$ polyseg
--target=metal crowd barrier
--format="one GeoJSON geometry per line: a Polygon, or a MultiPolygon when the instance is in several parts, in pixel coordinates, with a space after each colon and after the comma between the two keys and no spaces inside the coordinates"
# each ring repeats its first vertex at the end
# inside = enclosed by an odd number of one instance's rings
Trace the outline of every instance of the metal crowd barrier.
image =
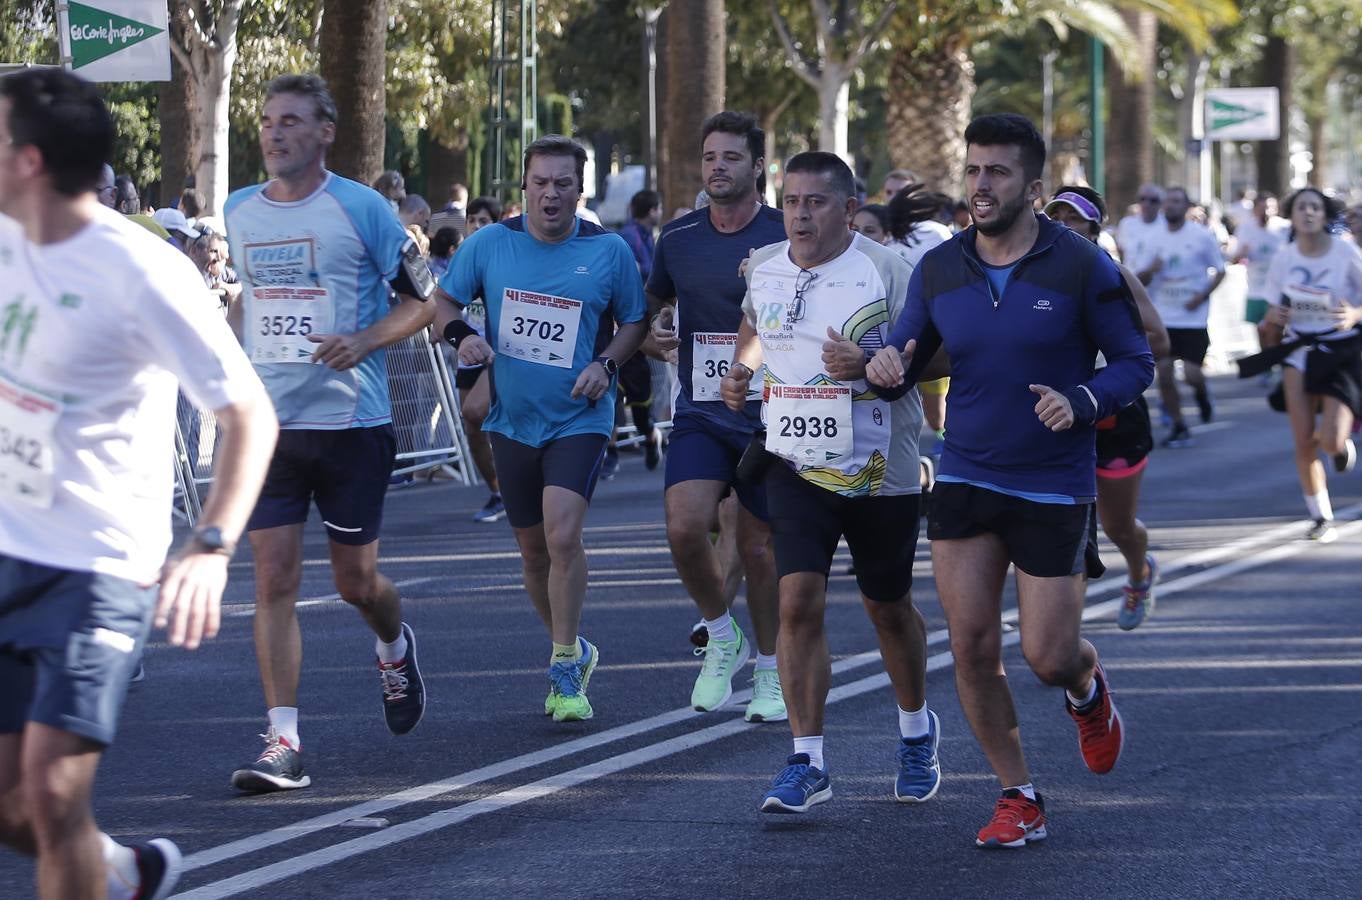
{"type": "MultiPolygon", "coordinates": [[[[387,348],[388,377],[397,450],[393,476],[440,470],[463,485],[475,484],[478,477],[470,455],[452,378],[443,354],[431,344],[429,328],[387,348]]],[[[178,404],[174,454],[175,496],[174,517],[192,526],[202,513],[201,497],[211,487],[218,432],[213,411],[200,408],[181,393],[178,404]]]]}

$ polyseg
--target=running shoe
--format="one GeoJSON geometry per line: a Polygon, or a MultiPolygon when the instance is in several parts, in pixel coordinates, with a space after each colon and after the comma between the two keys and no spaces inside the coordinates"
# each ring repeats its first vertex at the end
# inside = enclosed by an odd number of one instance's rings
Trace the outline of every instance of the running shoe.
{"type": "Polygon", "coordinates": [[[1201,419],[1204,424],[1208,424],[1212,421],[1214,413],[1214,406],[1210,397],[1207,389],[1203,388],[1195,392],[1195,397],[1198,407],[1201,419]]]}
{"type": "Polygon", "coordinates": [[[162,900],[170,896],[182,873],[182,858],[178,847],[168,839],[156,838],[147,843],[132,846],[139,875],[138,892],[134,895],[139,900],[162,900]]]}
{"type": "Polygon", "coordinates": [[[691,700],[692,707],[698,712],[711,712],[723,706],[732,696],[732,677],[747,661],[750,654],[750,644],[735,621],[732,625],[735,636],[732,640],[717,640],[711,637],[703,649],[697,648],[694,655],[703,655],[704,662],[694,684],[691,700]]]}
{"type": "Polygon", "coordinates": [[[702,620],[693,626],[689,636],[689,640],[692,645],[697,648],[704,648],[708,643],[709,638],[707,627],[702,620]]]}
{"type": "Polygon", "coordinates": [[[761,812],[788,814],[806,812],[813,806],[830,800],[832,796],[830,779],[827,773],[811,765],[808,754],[800,753],[789,756],[787,765],[775,778],[760,807],[761,812]]]}
{"type": "Polygon", "coordinates": [[[1047,837],[1043,798],[1039,793],[1033,802],[1019,790],[1014,788],[1003,791],[995,806],[993,817],[980,831],[976,839],[976,846],[992,849],[997,848],[1020,848],[1031,842],[1043,840],[1047,837]]]}
{"type": "Polygon", "coordinates": [[[384,719],[390,732],[396,735],[402,735],[411,731],[422,719],[426,701],[423,681],[417,662],[417,650],[413,630],[404,622],[401,630],[407,641],[407,652],[402,660],[392,663],[377,662],[382,687],[384,719]]]}
{"type": "Polygon", "coordinates": [[[660,443],[660,433],[654,429],[649,435],[647,440],[644,442],[645,464],[647,470],[652,471],[656,469],[659,464],[661,455],[659,447],[660,443]]]}
{"type": "MultiPolygon", "coordinates": [[[[597,648],[583,638],[578,637],[583,653],[577,660],[553,663],[549,668],[549,677],[551,684],[552,715],[555,722],[588,720],[593,717],[594,712],[585,692],[591,676],[600,660],[597,648]]],[[[551,701],[546,700],[546,711],[551,701]]]]}
{"type": "Polygon", "coordinates": [[[299,749],[294,747],[271,727],[262,737],[266,743],[265,749],[255,761],[236,770],[231,777],[231,785],[241,791],[251,793],[262,793],[303,788],[310,785],[310,777],[304,774],[299,749]]]}
{"type": "Polygon", "coordinates": [[[1335,471],[1339,473],[1346,473],[1352,471],[1356,464],[1357,460],[1357,453],[1355,444],[1352,439],[1347,439],[1342,452],[1335,454],[1332,458],[1335,471]]]}
{"type": "Polygon", "coordinates": [[[136,670],[129,679],[129,684],[135,684],[144,681],[146,677],[146,672],[143,660],[139,661],[138,666],[136,670]]]}
{"type": "Polygon", "coordinates": [[[1306,535],[1307,539],[1323,544],[1331,543],[1337,539],[1338,535],[1333,519],[1316,519],[1306,535]]]}
{"type": "Polygon", "coordinates": [[[1180,423],[1173,426],[1169,434],[1164,440],[1162,445],[1166,448],[1180,448],[1190,446],[1192,442],[1192,435],[1185,423],[1180,423]]]}
{"type": "Polygon", "coordinates": [[[480,523],[493,523],[505,516],[506,511],[502,497],[498,494],[491,494],[482,508],[472,516],[473,521],[480,523]]]}
{"type": "Polygon", "coordinates": [[[931,799],[938,791],[941,781],[941,774],[938,755],[939,741],[939,720],[935,713],[928,710],[929,728],[927,735],[916,738],[901,738],[897,753],[898,765],[894,791],[896,800],[905,803],[921,803],[931,799]]]}
{"type": "Polygon", "coordinates": [[[1122,752],[1124,740],[1123,719],[1112,701],[1104,670],[1099,662],[1095,667],[1093,677],[1096,683],[1096,696],[1081,709],[1074,706],[1068,699],[1066,691],[1065,702],[1067,711],[1078,727],[1081,754],[1087,767],[1096,774],[1106,774],[1113,769],[1122,752]]]}
{"type": "Polygon", "coordinates": [[[1148,579],[1143,582],[1130,581],[1123,588],[1124,602],[1118,614],[1118,626],[1123,630],[1134,630],[1148,617],[1152,615],[1155,607],[1155,600],[1153,587],[1158,577],[1158,567],[1153,555],[1146,555],[1146,561],[1149,571],[1148,579]]]}
{"type": "Polygon", "coordinates": [[[787,721],[788,715],[777,669],[759,669],[754,672],[753,681],[752,697],[747,706],[744,717],[747,722],[770,722],[787,721]]]}

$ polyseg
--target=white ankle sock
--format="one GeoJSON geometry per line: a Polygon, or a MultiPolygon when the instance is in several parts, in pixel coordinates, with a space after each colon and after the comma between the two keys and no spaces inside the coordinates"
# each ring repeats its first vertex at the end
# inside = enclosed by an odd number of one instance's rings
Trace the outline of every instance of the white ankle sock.
{"type": "Polygon", "coordinates": [[[807,754],[810,759],[810,765],[825,772],[823,754],[823,735],[816,736],[798,737],[793,738],[795,754],[807,754]]]}
{"type": "Polygon", "coordinates": [[[731,614],[726,613],[716,620],[703,619],[708,632],[710,640],[729,641],[734,640],[736,636],[733,627],[733,619],[731,614]]]}
{"type": "Polygon", "coordinates": [[[777,659],[775,654],[766,655],[759,652],[756,656],[755,670],[759,671],[766,670],[775,670],[777,667],[777,659]]]}
{"type": "Polygon", "coordinates": [[[267,714],[270,726],[275,731],[277,735],[283,738],[296,750],[300,750],[300,740],[298,732],[298,709],[294,707],[275,707],[269,709],[267,714]]]}
{"type": "Polygon", "coordinates": [[[918,710],[910,712],[898,707],[898,719],[902,738],[919,738],[928,734],[930,726],[926,703],[924,703],[918,710]]]}
{"type": "Polygon", "coordinates": [[[399,629],[399,635],[395,641],[388,643],[376,637],[375,650],[377,655],[381,662],[388,663],[396,663],[405,658],[408,648],[408,644],[405,634],[405,629],[399,629]]]}
{"type": "Polygon", "coordinates": [[[1333,513],[1328,492],[1326,490],[1314,495],[1305,494],[1304,498],[1308,513],[1313,520],[1333,520],[1333,513]]]}
{"type": "Polygon", "coordinates": [[[1073,706],[1080,709],[1093,701],[1097,692],[1097,679],[1095,673],[1090,682],[1090,686],[1085,697],[1080,699],[1072,693],[1066,691],[1066,695],[1073,706]]]}
{"type": "Polygon", "coordinates": [[[119,844],[106,834],[100,834],[107,876],[107,895],[110,900],[132,900],[140,891],[140,874],[137,868],[135,852],[130,848],[119,844]]]}
{"type": "Polygon", "coordinates": [[[1033,802],[1036,800],[1036,794],[1032,783],[1029,782],[1018,786],[1004,788],[1004,790],[1017,790],[1033,802]]]}

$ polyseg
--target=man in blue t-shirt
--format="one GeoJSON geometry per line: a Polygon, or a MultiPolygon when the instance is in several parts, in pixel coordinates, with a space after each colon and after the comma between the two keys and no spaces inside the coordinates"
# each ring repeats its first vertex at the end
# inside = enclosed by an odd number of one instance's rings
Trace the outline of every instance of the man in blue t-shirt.
{"type": "Polygon", "coordinates": [[[297,695],[302,657],[296,609],[302,570],[303,533],[310,506],[315,502],[327,531],[334,580],[340,597],[356,607],[374,633],[387,728],[405,735],[421,720],[425,699],[412,629],[403,622],[400,598],[393,582],[378,571],[378,538],[387,484],[396,450],[384,349],[422,329],[432,321],[434,284],[423,258],[387,203],[376,191],[327,171],[324,157],[336,134],[338,113],[324,81],[315,75],[283,75],[269,83],[260,118],[260,143],[270,181],[234,192],[223,205],[232,257],[239,269],[244,294],[232,313],[246,349],[277,410],[281,431],[265,484],[247,527],[254,557],[256,590],[255,642],[269,718],[265,749],[257,759],[233,772],[232,785],[246,792],[268,792],[310,785],[301,765],[297,695]],[[400,300],[389,308],[390,289],[400,300]]]}
{"type": "Polygon", "coordinates": [[[479,230],[465,241],[441,281],[440,318],[443,333],[465,365],[490,365],[491,407],[481,429],[489,435],[506,510],[522,554],[525,587],[551,636],[550,689],[543,710],[557,721],[583,720],[594,714],[584,691],[600,657],[596,647],[577,634],[588,580],[581,534],[588,503],[596,484],[608,436],[613,432],[617,371],[645,338],[643,290],[632,252],[622,238],[574,215],[583,186],[586,151],[568,138],[551,134],[532,143],[524,153],[525,214],[479,230]],[[480,299],[486,306],[486,339],[462,319],[462,309],[480,299]],[[601,353],[594,351],[599,330],[620,326],[601,353]]]}
{"type": "Polygon", "coordinates": [[[700,611],[707,634],[703,664],[692,691],[691,706],[700,711],[716,710],[729,700],[732,679],[751,654],[750,642],[731,616],[719,554],[709,540],[722,498],[732,489],[738,497],[737,546],[746,577],[748,604],[758,650],[753,695],[745,714],[748,721],[782,721],[787,718],[775,657],[778,622],[778,590],[763,486],[737,478],[738,463],[760,424],[761,391],[753,391],[743,412],[734,412],[723,404],[719,387],[734,354],[746,287],[738,268],[751,250],[786,240],[782,213],[759,203],[757,183],[764,166],[764,132],[750,115],[725,110],[708,119],[702,127],[702,171],[710,205],[668,223],[658,240],[647,290],[653,317],[652,338],[661,351],[676,350],[678,384],[665,473],[665,501],[669,543],[678,573],[700,611]]]}

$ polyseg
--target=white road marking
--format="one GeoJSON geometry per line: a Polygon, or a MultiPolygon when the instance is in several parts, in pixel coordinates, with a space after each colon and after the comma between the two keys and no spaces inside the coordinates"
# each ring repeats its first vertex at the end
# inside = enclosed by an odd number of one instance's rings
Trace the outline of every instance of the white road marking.
{"type": "MultiPolygon", "coordinates": [[[[200,900],[229,897],[354,856],[558,792],[639,765],[761,726],[735,719],[462,804],[383,830],[232,876],[176,896],[200,900]]],[[[191,854],[184,859],[185,871],[212,865],[329,828],[358,817],[369,816],[445,794],[570,755],[703,715],[682,708],[356,805],[191,854]]],[[[1300,554],[1318,545],[1302,539],[1276,545],[1253,555],[1160,583],[1159,597],[1165,597],[1300,554]]],[[[1291,522],[1219,547],[1194,552],[1164,566],[1165,574],[1246,552],[1304,530],[1303,522],[1291,522]]],[[[882,672],[831,689],[827,701],[830,705],[889,685],[888,676],[882,672]]],[[[833,664],[834,675],[879,661],[878,651],[868,651],[833,664]]],[[[1091,621],[1116,611],[1123,601],[1118,597],[1084,609],[1083,621],[1091,621]]],[[[947,651],[928,657],[928,672],[949,666],[952,655],[947,651]]],[[[1123,578],[1108,578],[1088,586],[1089,596],[1109,590],[1123,578]]],[[[1362,522],[1350,522],[1339,526],[1340,539],[1362,532],[1362,522]]],[[[947,633],[943,628],[928,635],[929,647],[947,640],[947,633]]],[[[1362,513],[1362,503],[1337,512],[1340,520],[1362,513]]],[[[1020,643],[1019,632],[1003,635],[1004,648],[1020,643]]],[[[733,704],[750,699],[750,690],[734,693],[733,704]]],[[[1015,622],[1015,609],[1007,617],[1015,622]]]]}
{"type": "MultiPolygon", "coordinates": [[[[301,599],[294,606],[298,608],[305,608],[320,605],[338,603],[342,601],[339,593],[332,593],[323,596],[301,599]]],[[[254,615],[255,603],[246,604],[233,604],[222,612],[224,617],[242,617],[254,615]]],[[[395,587],[405,587],[437,580],[437,576],[426,576],[405,579],[394,582],[395,587]]]]}

